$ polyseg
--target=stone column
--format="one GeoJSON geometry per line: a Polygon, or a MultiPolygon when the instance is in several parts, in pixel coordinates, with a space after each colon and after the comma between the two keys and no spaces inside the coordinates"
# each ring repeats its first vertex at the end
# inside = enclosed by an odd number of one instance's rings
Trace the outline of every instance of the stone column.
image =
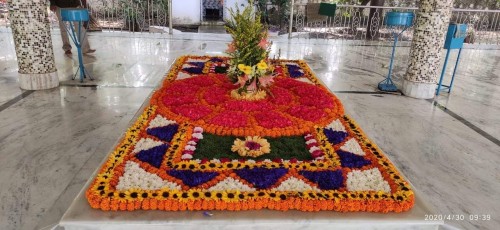
{"type": "Polygon", "coordinates": [[[15,46],[19,71],[19,84],[22,89],[33,90],[37,90],[53,88],[59,86],[59,81],[55,64],[48,15],[47,0],[8,0],[9,14],[15,46]]]}
{"type": "Polygon", "coordinates": [[[445,34],[450,19],[453,0],[420,0],[419,5],[414,32],[413,40],[410,52],[409,66],[403,80],[403,94],[410,97],[426,99],[433,98],[435,94],[436,84],[440,71],[442,67],[440,63],[443,49],[445,34]]]}

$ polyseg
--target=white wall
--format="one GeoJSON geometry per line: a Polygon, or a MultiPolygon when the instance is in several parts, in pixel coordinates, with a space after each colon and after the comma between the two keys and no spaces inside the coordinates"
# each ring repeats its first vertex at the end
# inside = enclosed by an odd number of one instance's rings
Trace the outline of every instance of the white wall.
{"type": "Polygon", "coordinates": [[[202,0],[172,0],[172,20],[174,25],[199,25],[201,22],[201,5],[202,0]]]}
{"type": "MultiPolygon", "coordinates": [[[[223,12],[224,20],[226,20],[230,18],[230,14],[228,8],[235,8],[235,5],[236,3],[241,11],[244,7],[248,5],[248,1],[246,0],[224,0],[224,10],[223,12]],[[241,5],[243,4],[244,6],[241,5]]],[[[233,9],[235,10],[237,9],[233,9]]]]}
{"type": "MultiPolygon", "coordinates": [[[[173,22],[174,25],[200,25],[202,20],[201,16],[202,4],[202,0],[172,0],[173,22]]],[[[223,13],[224,17],[224,21],[230,18],[230,16],[228,8],[234,8],[236,3],[241,10],[244,6],[248,5],[248,0],[224,0],[224,9],[223,13]]]]}

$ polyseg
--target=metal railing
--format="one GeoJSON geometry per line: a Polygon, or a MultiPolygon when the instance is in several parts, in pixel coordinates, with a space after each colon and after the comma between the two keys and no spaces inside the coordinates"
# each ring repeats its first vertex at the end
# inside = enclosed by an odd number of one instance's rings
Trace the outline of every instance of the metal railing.
{"type": "MultiPolygon", "coordinates": [[[[267,4],[265,7],[261,7],[265,14],[264,18],[273,30],[280,30],[282,34],[290,32],[291,38],[332,39],[337,40],[382,41],[391,40],[391,33],[394,29],[383,24],[385,13],[395,10],[402,11],[416,12],[418,8],[404,7],[377,7],[353,5],[338,5],[335,17],[327,17],[318,14],[319,3],[309,3],[313,1],[298,1],[294,4],[290,1],[280,6],[267,4]]],[[[171,0],[87,0],[87,6],[91,14],[90,30],[103,29],[113,31],[156,32],[172,31],[171,15],[171,0]]],[[[451,22],[468,24],[469,28],[467,32],[467,43],[500,45],[500,10],[453,9],[451,22]]],[[[8,11],[5,3],[0,2],[0,26],[9,26],[8,11]]],[[[402,41],[411,41],[413,37],[413,28],[409,28],[402,36],[402,41]]],[[[57,18],[52,13],[49,18],[53,27],[58,27],[57,18]]]]}
{"type": "MultiPolygon", "coordinates": [[[[287,29],[292,32],[291,37],[298,37],[329,39],[356,40],[390,40],[392,30],[396,29],[387,26],[383,24],[385,13],[393,10],[416,13],[419,8],[401,7],[380,7],[349,5],[338,5],[336,13],[334,17],[323,16],[318,14],[319,3],[310,3],[306,4],[300,3],[294,4],[293,11],[292,27],[287,29]]],[[[500,45],[500,10],[453,9],[452,12],[451,22],[468,24],[467,38],[466,42],[478,44],[485,44],[500,45]]],[[[402,36],[402,41],[411,41],[413,37],[413,28],[409,28],[402,36]]]]}
{"type": "Polygon", "coordinates": [[[104,29],[114,31],[119,31],[146,32],[151,30],[153,26],[164,28],[170,28],[169,17],[170,13],[169,12],[170,0],[87,0],[87,6],[90,12],[91,20],[94,19],[95,23],[91,23],[91,27],[104,29]]]}
{"type": "MultiPolygon", "coordinates": [[[[90,30],[99,30],[120,31],[147,32],[153,30],[156,32],[172,32],[171,23],[171,8],[169,7],[172,0],[87,0],[85,8],[89,9],[90,17],[89,26],[90,30]]],[[[8,18],[8,8],[6,3],[0,2],[0,26],[10,27],[10,22],[8,18]]],[[[59,26],[57,17],[53,12],[49,11],[49,19],[53,29],[59,26]]]]}

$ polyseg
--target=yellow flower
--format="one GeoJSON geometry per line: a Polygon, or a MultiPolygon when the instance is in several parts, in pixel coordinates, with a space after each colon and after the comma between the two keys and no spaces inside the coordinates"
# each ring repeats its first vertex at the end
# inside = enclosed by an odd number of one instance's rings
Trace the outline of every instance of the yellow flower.
{"type": "Polygon", "coordinates": [[[135,200],[139,199],[142,200],[141,194],[143,193],[143,190],[136,188],[132,188],[126,191],[125,192],[125,198],[128,200],[135,200]]]}
{"type": "Polygon", "coordinates": [[[243,64],[238,64],[238,66],[237,66],[240,71],[244,72],[245,67],[247,66],[243,64]]]}
{"type": "Polygon", "coordinates": [[[261,61],[257,64],[257,68],[260,70],[266,70],[268,67],[267,63],[262,60],[263,61],[261,61]]]}
{"type": "Polygon", "coordinates": [[[267,153],[270,153],[271,151],[269,142],[265,139],[257,136],[249,136],[244,140],[236,139],[230,151],[237,152],[240,156],[244,157],[248,156],[249,157],[257,157],[267,153]]]}
{"type": "Polygon", "coordinates": [[[257,92],[245,92],[239,93],[237,89],[231,91],[231,97],[240,100],[247,100],[252,101],[265,99],[267,95],[266,91],[262,90],[258,90],[257,92]]]}
{"type": "Polygon", "coordinates": [[[252,67],[248,66],[245,66],[244,70],[243,71],[245,74],[250,75],[252,72],[252,67]]]}

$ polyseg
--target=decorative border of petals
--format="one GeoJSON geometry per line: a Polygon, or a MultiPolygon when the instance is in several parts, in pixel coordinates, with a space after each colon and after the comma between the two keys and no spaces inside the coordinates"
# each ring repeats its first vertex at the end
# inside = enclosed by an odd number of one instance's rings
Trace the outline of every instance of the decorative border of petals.
{"type": "MultiPolygon", "coordinates": [[[[157,210],[173,211],[194,210],[227,210],[232,211],[270,209],[281,210],[359,212],[400,212],[410,210],[414,204],[414,194],[408,183],[373,141],[369,140],[353,119],[343,113],[343,108],[336,112],[341,112],[335,121],[326,123],[322,121],[311,128],[297,131],[290,130],[276,131],[267,134],[272,137],[287,136],[302,136],[311,160],[285,160],[280,159],[252,160],[233,160],[225,159],[201,160],[196,158],[196,151],[200,147],[205,134],[220,131],[219,135],[241,137],[254,134],[239,130],[234,133],[227,133],[220,130],[207,130],[197,124],[166,116],[161,113],[161,106],[156,99],[162,90],[177,79],[188,79],[204,75],[221,75],[213,72],[213,68],[199,63],[220,63],[223,57],[196,56],[183,56],[176,61],[166,76],[161,88],[154,93],[148,105],[127,132],[102,166],[86,191],[87,200],[92,208],[108,211],[157,210]],[[264,176],[270,181],[262,181],[253,174],[264,176]]],[[[273,63],[283,76],[312,84],[324,88],[305,62],[300,60],[280,60],[273,63]]]]}

